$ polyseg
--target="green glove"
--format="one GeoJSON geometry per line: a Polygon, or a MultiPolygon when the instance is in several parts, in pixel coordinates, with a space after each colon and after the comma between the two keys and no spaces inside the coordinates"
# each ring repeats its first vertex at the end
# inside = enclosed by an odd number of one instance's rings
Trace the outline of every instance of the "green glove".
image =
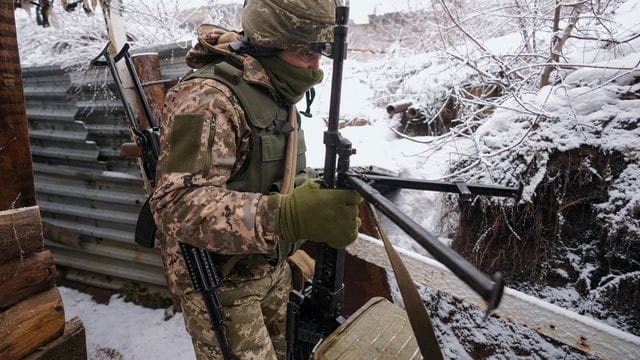
{"type": "Polygon", "coordinates": [[[321,188],[319,180],[311,178],[287,195],[281,195],[280,212],[280,228],[283,239],[288,242],[294,242],[302,239],[326,244],[334,248],[344,248],[356,239],[360,222],[358,215],[358,204],[362,199],[356,191],[341,189],[327,189],[321,188]]]}

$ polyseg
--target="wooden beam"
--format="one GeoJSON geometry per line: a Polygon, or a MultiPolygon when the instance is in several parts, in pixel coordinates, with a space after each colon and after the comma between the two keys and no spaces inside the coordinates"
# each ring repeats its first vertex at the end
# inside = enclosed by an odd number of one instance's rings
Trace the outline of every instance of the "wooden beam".
{"type": "MultiPolygon", "coordinates": [[[[166,90],[164,84],[158,81],[162,80],[159,57],[157,53],[144,53],[132,55],[131,59],[139,79],[143,86],[144,92],[152,114],[153,121],[157,127],[159,125],[162,111],[166,94],[166,90]]],[[[145,114],[139,114],[140,126],[144,128],[149,126],[145,114]]]]}
{"type": "Polygon", "coordinates": [[[36,205],[28,128],[24,98],[23,84],[17,43],[13,1],[0,1],[0,185],[0,210],[36,205]]]}
{"type": "Polygon", "coordinates": [[[55,286],[56,270],[52,253],[49,251],[42,251],[31,255],[23,260],[18,258],[13,261],[0,265],[0,310],[15,304],[35,294],[55,286]]]}
{"type": "Polygon", "coordinates": [[[42,224],[38,206],[33,206],[10,210],[0,211],[0,264],[22,257],[27,256],[33,252],[41,250],[44,246],[42,224]]]}
{"type": "Polygon", "coordinates": [[[65,325],[63,304],[58,288],[51,288],[17,304],[0,314],[0,359],[21,359],[37,350],[54,339],[62,335],[65,325]]]}
{"type": "Polygon", "coordinates": [[[86,338],[85,329],[79,317],[75,317],[66,322],[63,334],[34,353],[25,358],[24,360],[57,360],[61,359],[70,360],[87,360],[87,355],[86,338]]]}
{"type": "MultiPolygon", "coordinates": [[[[578,314],[509,288],[505,288],[501,303],[495,314],[503,318],[525,326],[541,334],[601,359],[637,360],[640,347],[640,337],[622,331],[590,318],[578,314]]],[[[439,262],[404,249],[395,248],[415,282],[448,294],[458,299],[482,307],[486,307],[484,301],[470,288],[439,262]]],[[[365,261],[382,267],[392,272],[382,241],[361,234],[356,241],[347,247],[347,252],[365,261]]]]}

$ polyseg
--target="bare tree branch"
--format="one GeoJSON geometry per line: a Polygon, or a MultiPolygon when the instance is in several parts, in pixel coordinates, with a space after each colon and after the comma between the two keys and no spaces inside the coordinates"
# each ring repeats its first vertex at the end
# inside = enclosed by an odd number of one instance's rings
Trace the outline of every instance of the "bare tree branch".
{"type": "MultiPolygon", "coordinates": [[[[561,3],[557,0],[556,12],[554,18],[554,26],[553,24],[554,31],[552,45],[547,63],[556,63],[559,61],[560,55],[565,44],[579,20],[579,15],[582,9],[582,2],[574,6],[569,17],[568,23],[560,35],[559,33],[559,27],[561,3]]],[[[543,87],[549,84],[550,74],[556,67],[556,65],[548,65],[543,68],[543,70],[541,74],[539,86],[543,87]]]]}
{"type": "MultiPolygon", "coordinates": [[[[477,47],[496,61],[500,65],[502,72],[506,73],[507,67],[502,61],[502,60],[493,54],[469,32],[463,27],[458,23],[446,4],[444,0],[439,0],[445,12],[449,18],[464,35],[474,43],[477,47]]],[[[523,79],[524,77],[516,72],[513,72],[514,75],[520,79],[523,79]]]]}

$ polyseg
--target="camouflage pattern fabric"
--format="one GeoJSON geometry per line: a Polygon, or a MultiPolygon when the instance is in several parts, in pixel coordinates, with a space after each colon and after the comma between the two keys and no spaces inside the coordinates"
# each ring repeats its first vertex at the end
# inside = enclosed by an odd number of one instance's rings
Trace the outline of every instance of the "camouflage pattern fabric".
{"type": "MultiPolygon", "coordinates": [[[[157,184],[151,199],[152,212],[158,228],[161,252],[171,292],[182,299],[186,324],[197,352],[201,354],[216,353],[214,337],[200,294],[194,293],[178,243],[181,241],[220,255],[255,254],[272,254],[281,240],[278,221],[279,204],[263,194],[232,191],[224,185],[241,171],[243,163],[250,151],[251,131],[237,97],[224,84],[212,79],[195,78],[178,84],[167,95],[162,119],[161,150],[156,174],[157,184]]],[[[230,345],[241,352],[240,358],[268,359],[284,353],[284,338],[268,328],[284,321],[284,309],[291,284],[289,265],[264,262],[253,266],[236,266],[226,278],[221,294],[225,312],[229,318],[228,331],[230,345]],[[249,345],[245,339],[248,334],[255,334],[249,345]]],[[[218,43],[220,37],[234,39],[218,27],[201,28],[199,42],[187,56],[189,63],[196,66],[221,58],[244,66],[243,78],[247,82],[260,85],[271,91],[275,91],[259,62],[246,55],[241,56],[230,52],[226,43],[218,43]]],[[[199,355],[199,358],[209,358],[213,355],[199,355]]]]}
{"type": "Polygon", "coordinates": [[[187,294],[182,295],[180,299],[186,328],[188,332],[191,336],[197,360],[214,359],[224,359],[210,321],[202,295],[196,292],[192,292],[187,294]]]}
{"type": "MultiPolygon", "coordinates": [[[[178,239],[197,247],[206,249],[218,254],[229,255],[250,253],[271,254],[280,240],[278,224],[278,204],[268,201],[268,197],[261,194],[232,191],[225,187],[226,182],[238,174],[249,151],[251,131],[239,102],[229,88],[215,80],[197,78],[178,84],[167,95],[162,119],[161,150],[157,171],[157,186],[151,198],[152,211],[159,231],[165,235],[165,261],[171,268],[184,268],[177,244],[178,239]],[[202,170],[208,158],[211,164],[208,173],[205,177],[202,170]],[[215,141],[209,142],[209,136],[215,136],[215,141]]],[[[253,65],[246,67],[243,75],[248,81],[270,86],[269,80],[261,66],[255,59],[245,56],[243,61],[253,65]]],[[[261,277],[274,269],[268,267],[261,269],[248,269],[251,273],[238,274],[241,279],[261,277]]],[[[202,55],[211,58],[217,54],[202,55]]],[[[175,283],[180,279],[170,279],[175,283]]],[[[177,274],[181,271],[170,271],[177,274]]]]}
{"type": "Polygon", "coordinates": [[[303,52],[310,52],[309,44],[317,42],[331,42],[333,38],[333,27],[335,23],[335,7],[342,4],[342,1],[328,0],[247,0],[244,7],[241,20],[243,29],[252,43],[260,47],[280,49],[303,52]]]}
{"type": "MultiPolygon", "coordinates": [[[[225,315],[229,320],[225,322],[225,331],[232,354],[241,359],[283,359],[286,354],[286,346],[284,330],[284,321],[286,313],[286,304],[291,287],[291,271],[289,265],[285,262],[272,273],[260,279],[223,284],[219,289],[219,294],[225,315]]],[[[215,334],[211,328],[211,325],[202,296],[198,293],[190,293],[182,296],[184,318],[187,330],[192,337],[197,360],[214,359],[223,359],[215,334]]]]}
{"type": "Polygon", "coordinates": [[[276,96],[276,92],[267,74],[262,66],[255,58],[249,56],[233,53],[229,47],[229,43],[240,40],[240,34],[236,32],[230,31],[212,24],[200,24],[197,30],[197,44],[185,55],[185,60],[188,66],[195,69],[198,69],[210,63],[224,60],[239,67],[244,69],[243,80],[247,82],[262,86],[276,96]]]}

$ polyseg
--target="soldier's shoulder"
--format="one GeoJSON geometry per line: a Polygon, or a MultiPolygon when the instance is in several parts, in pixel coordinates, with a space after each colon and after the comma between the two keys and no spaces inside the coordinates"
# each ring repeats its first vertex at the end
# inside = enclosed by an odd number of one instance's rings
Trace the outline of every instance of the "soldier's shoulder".
{"type": "Polygon", "coordinates": [[[215,79],[194,77],[181,81],[169,90],[168,94],[179,94],[198,93],[202,92],[214,95],[217,93],[227,96],[231,96],[234,94],[227,85],[215,79]]]}
{"type": "Polygon", "coordinates": [[[166,110],[170,112],[179,112],[188,110],[192,112],[196,110],[209,111],[213,111],[214,109],[235,108],[239,102],[232,90],[223,83],[214,79],[204,78],[192,78],[179,83],[169,90],[166,96],[165,101],[166,110]]]}

